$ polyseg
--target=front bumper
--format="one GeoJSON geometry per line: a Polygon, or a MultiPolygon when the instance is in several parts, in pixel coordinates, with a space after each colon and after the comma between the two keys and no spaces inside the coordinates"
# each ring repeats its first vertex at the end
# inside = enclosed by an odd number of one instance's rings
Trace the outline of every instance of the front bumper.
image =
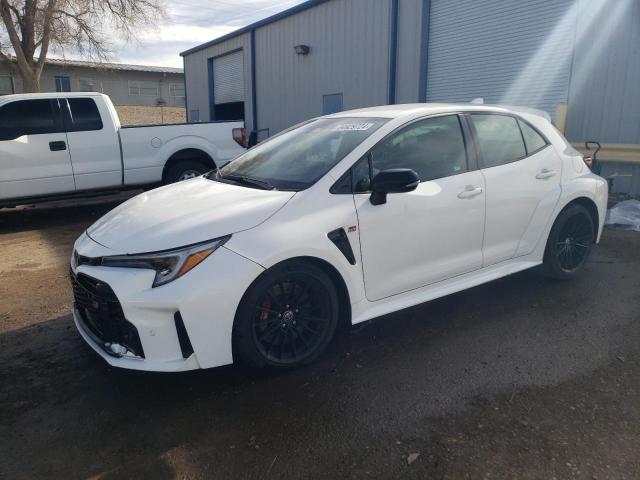
{"type": "MultiPolygon", "coordinates": [[[[74,317],[77,329],[86,342],[112,366],[138,370],[173,372],[213,367],[232,363],[232,330],[236,309],[244,293],[253,280],[263,271],[262,267],[225,248],[221,247],[193,270],[177,280],[159,287],[151,288],[155,272],[149,270],[81,265],[71,271],[72,277],[88,278],[105,285],[113,292],[113,303],[107,306],[108,317],[117,312],[112,321],[113,325],[97,324],[87,316],[87,299],[76,298],[74,317]],[[124,330],[107,328],[114,325],[125,326],[124,330]],[[135,335],[139,338],[140,349],[136,347],[135,335]]],[[[76,243],[76,249],[81,255],[98,256],[96,243],[84,235],[76,243]]],[[[100,297],[95,308],[97,313],[103,308],[100,297]]],[[[109,322],[109,318],[101,318],[101,322],[109,322]]]]}

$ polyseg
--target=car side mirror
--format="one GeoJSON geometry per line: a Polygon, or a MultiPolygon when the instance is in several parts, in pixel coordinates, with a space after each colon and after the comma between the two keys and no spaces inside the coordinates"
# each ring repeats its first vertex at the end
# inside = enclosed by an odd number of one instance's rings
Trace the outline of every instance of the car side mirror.
{"type": "Polygon", "coordinates": [[[394,193],[404,193],[412,191],[416,189],[420,181],[418,174],[413,169],[400,168],[396,169],[390,169],[379,172],[373,179],[371,183],[371,189],[372,193],[370,199],[371,205],[380,205],[386,203],[387,199],[387,194],[394,193]]]}

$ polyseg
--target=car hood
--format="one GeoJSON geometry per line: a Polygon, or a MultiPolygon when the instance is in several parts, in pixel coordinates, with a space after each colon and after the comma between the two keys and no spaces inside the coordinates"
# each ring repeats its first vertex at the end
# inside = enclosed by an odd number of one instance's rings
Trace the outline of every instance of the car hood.
{"type": "Polygon", "coordinates": [[[153,252],[190,245],[252,228],[263,222],[285,205],[296,192],[269,191],[222,183],[200,177],[149,191],[132,198],[105,215],[87,230],[88,237],[119,254],[153,252]]]}

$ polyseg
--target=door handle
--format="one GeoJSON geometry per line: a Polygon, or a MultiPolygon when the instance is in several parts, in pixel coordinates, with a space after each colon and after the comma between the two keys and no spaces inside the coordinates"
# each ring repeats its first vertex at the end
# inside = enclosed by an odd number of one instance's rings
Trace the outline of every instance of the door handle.
{"type": "Polygon", "coordinates": [[[479,187],[476,187],[472,185],[468,185],[465,189],[465,190],[458,194],[458,198],[462,199],[466,199],[474,197],[483,193],[483,188],[479,187]]]}
{"type": "Polygon", "coordinates": [[[53,142],[49,142],[49,147],[51,151],[62,151],[67,149],[66,144],[66,142],[62,141],[51,141],[53,142]]]}
{"type": "Polygon", "coordinates": [[[536,176],[537,179],[545,179],[550,178],[556,175],[557,172],[554,170],[550,170],[545,168],[540,171],[536,176]]]}

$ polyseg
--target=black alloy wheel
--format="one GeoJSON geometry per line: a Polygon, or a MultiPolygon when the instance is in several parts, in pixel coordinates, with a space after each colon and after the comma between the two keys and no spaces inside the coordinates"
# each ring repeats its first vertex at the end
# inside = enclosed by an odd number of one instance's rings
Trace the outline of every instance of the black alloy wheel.
{"type": "Polygon", "coordinates": [[[582,205],[572,205],[563,211],[558,217],[551,230],[546,248],[543,269],[544,273],[552,277],[560,279],[570,279],[581,270],[589,257],[595,238],[595,225],[589,212],[582,205]]]}
{"type": "Polygon", "coordinates": [[[324,350],[330,341],[336,328],[338,315],[338,300],[335,288],[327,274],[314,265],[302,262],[289,262],[266,272],[252,286],[241,303],[234,327],[234,342],[235,350],[246,363],[253,367],[261,368],[265,367],[286,368],[296,367],[311,362],[324,350]]]}

